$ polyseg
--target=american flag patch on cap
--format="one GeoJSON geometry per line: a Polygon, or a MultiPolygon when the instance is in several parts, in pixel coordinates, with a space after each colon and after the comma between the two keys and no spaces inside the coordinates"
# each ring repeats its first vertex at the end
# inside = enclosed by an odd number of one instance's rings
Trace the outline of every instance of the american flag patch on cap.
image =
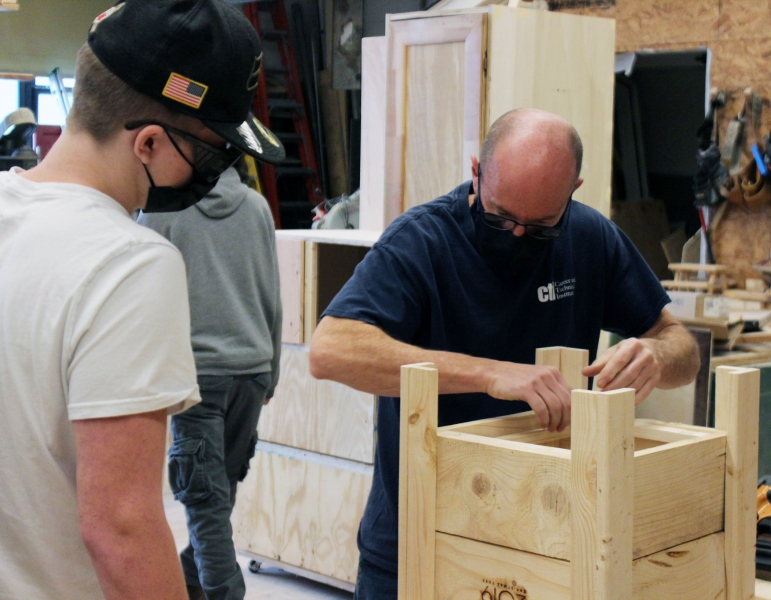
{"type": "Polygon", "coordinates": [[[199,108],[208,89],[208,86],[191,80],[176,73],[172,73],[169,78],[161,95],[197,109],[199,108]]]}

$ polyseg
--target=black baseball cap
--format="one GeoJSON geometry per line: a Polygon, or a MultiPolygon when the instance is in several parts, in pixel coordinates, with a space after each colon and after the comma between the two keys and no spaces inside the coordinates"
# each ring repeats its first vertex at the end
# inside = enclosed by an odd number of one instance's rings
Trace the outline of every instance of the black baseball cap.
{"type": "Polygon", "coordinates": [[[89,46],[99,60],[114,74],[132,88],[153,98],[171,110],[198,119],[228,142],[259,161],[276,165],[285,159],[285,150],[277,137],[255,118],[250,109],[259,78],[262,56],[260,41],[256,31],[239,9],[220,0],[125,0],[99,15],[93,22],[88,37],[89,46]]]}

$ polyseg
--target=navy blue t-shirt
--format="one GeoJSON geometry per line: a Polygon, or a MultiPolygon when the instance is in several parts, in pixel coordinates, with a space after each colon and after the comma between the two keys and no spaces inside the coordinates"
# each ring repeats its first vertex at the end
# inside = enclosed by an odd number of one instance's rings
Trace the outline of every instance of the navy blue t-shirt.
{"type": "MultiPolygon", "coordinates": [[[[669,299],[659,282],[630,241],[614,224],[592,208],[573,201],[562,232],[526,269],[513,278],[500,278],[489,267],[478,250],[469,201],[471,182],[466,182],[445,196],[407,211],[389,226],[323,315],[358,320],[377,326],[397,340],[420,347],[518,363],[533,364],[538,347],[561,346],[589,349],[593,361],[601,328],[627,337],[640,336],[652,327],[669,299]]],[[[364,559],[391,572],[397,572],[398,527],[399,398],[379,397],[378,430],[373,485],[359,531],[359,548],[364,559]]],[[[482,393],[439,396],[439,426],[522,412],[530,408],[524,401],[500,401],[482,393]]]]}

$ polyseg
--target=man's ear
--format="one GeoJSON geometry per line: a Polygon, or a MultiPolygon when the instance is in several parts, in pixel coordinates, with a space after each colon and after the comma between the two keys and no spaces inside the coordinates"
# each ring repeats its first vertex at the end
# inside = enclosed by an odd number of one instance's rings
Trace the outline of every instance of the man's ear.
{"type": "Polygon", "coordinates": [[[159,143],[162,139],[164,135],[164,131],[162,127],[155,125],[148,125],[137,130],[134,142],[134,152],[144,165],[148,164],[154,155],[158,150],[159,143]]]}
{"type": "Polygon", "coordinates": [[[574,193],[578,188],[580,188],[584,181],[582,178],[579,178],[576,182],[576,183],[573,190],[574,193]]]}

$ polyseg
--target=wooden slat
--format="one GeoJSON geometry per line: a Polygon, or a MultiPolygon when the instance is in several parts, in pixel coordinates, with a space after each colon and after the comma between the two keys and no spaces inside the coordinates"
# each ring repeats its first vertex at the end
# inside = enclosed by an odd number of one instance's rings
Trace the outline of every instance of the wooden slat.
{"type": "Polygon", "coordinates": [[[277,237],[276,242],[281,290],[281,300],[283,312],[282,331],[282,342],[292,344],[302,344],[304,339],[303,316],[304,292],[304,270],[305,250],[304,241],[277,237]]]}
{"type": "Polygon", "coordinates": [[[574,125],[582,139],[584,148],[583,186],[574,194],[574,198],[598,210],[608,218],[610,210],[614,82],[612,75],[614,62],[614,24],[612,19],[602,19],[521,8],[494,6],[491,10],[489,26],[488,83],[486,132],[497,117],[514,108],[531,107],[555,112],[574,125]]]}
{"type": "Polygon", "coordinates": [[[633,554],[635,558],[653,553],[693,539],[721,531],[723,526],[723,482],[725,475],[725,437],[721,435],[675,442],[647,450],[635,452],[634,467],[634,515],[633,554]]]}
{"type": "Polygon", "coordinates": [[[383,231],[384,227],[385,166],[386,92],[386,58],[387,44],[385,36],[379,37],[366,37],[362,39],[361,123],[361,171],[359,227],[363,230],[383,231]]]}
{"type": "Polygon", "coordinates": [[[755,500],[757,476],[760,370],[725,367],[718,367],[716,373],[715,416],[715,428],[726,431],[725,508],[726,586],[728,600],[745,600],[753,598],[755,581],[755,531],[756,509],[755,500]]]}
{"type": "MultiPolygon", "coordinates": [[[[436,598],[444,600],[461,600],[475,598],[510,600],[509,595],[500,593],[507,590],[515,600],[572,600],[570,563],[529,553],[496,546],[437,532],[436,549],[436,598]],[[520,596],[514,593],[519,586],[520,596]]],[[[634,561],[631,572],[633,600],[725,600],[723,545],[724,537],[721,532],[634,561]]]]}
{"type": "Polygon", "coordinates": [[[575,389],[572,393],[571,483],[570,487],[571,523],[571,595],[573,600],[624,600],[632,597],[632,560],[634,477],[634,390],[625,389],[609,392],[594,392],[575,389]]]}
{"type": "Polygon", "coordinates": [[[400,600],[434,600],[435,544],[437,457],[438,371],[430,364],[401,366],[401,385],[399,493],[399,515],[398,596],[400,600]]]}
{"type": "Polygon", "coordinates": [[[563,449],[534,446],[455,432],[441,432],[438,438],[436,528],[440,531],[539,554],[567,559],[569,555],[570,508],[569,501],[570,453],[563,449]]]}
{"type": "Polygon", "coordinates": [[[355,583],[358,566],[357,531],[371,486],[372,476],[364,474],[269,453],[257,451],[246,479],[239,486],[236,506],[232,517],[235,547],[347,582],[355,583]]]}
{"type": "Polygon", "coordinates": [[[536,430],[541,428],[537,417],[534,412],[529,411],[513,415],[501,417],[497,417],[468,422],[444,427],[440,428],[439,432],[448,432],[452,431],[461,433],[465,433],[493,438],[536,430]]]}
{"type": "Polygon", "coordinates": [[[385,212],[384,225],[388,224],[406,208],[428,201],[448,192],[462,181],[471,177],[470,155],[478,155],[483,134],[482,127],[485,90],[482,65],[486,46],[485,28],[486,14],[478,13],[404,20],[388,20],[386,28],[388,47],[386,91],[385,212]]]}
{"type": "Polygon", "coordinates": [[[588,385],[588,378],[582,375],[582,369],[588,366],[589,356],[589,351],[585,350],[565,347],[548,347],[536,349],[536,365],[546,365],[558,368],[573,389],[587,389],[588,385]]]}
{"type": "Polygon", "coordinates": [[[318,275],[318,243],[313,241],[305,241],[305,248],[304,271],[304,291],[303,314],[304,343],[309,346],[316,327],[318,318],[317,299],[318,275]]]}
{"type": "Polygon", "coordinates": [[[321,381],[311,377],[309,369],[309,351],[307,347],[283,346],[281,360],[281,376],[273,401],[262,410],[258,427],[260,439],[271,442],[366,463],[372,463],[374,459],[375,434],[376,396],[355,390],[342,384],[327,380],[321,381]]]}

